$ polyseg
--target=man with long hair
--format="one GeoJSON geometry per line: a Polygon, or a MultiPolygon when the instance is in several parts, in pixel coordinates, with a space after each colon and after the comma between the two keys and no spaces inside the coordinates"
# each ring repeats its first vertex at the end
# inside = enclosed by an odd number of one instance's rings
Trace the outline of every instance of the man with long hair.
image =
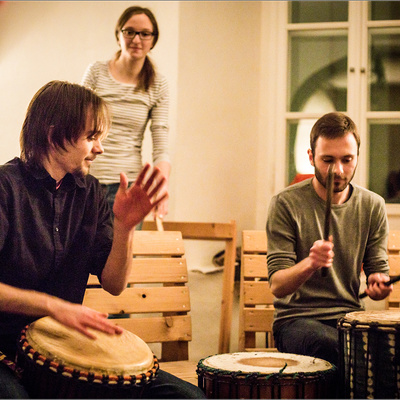
{"type": "MultiPolygon", "coordinates": [[[[17,157],[0,167],[0,351],[12,360],[15,356],[17,339],[23,327],[40,317],[51,316],[63,325],[94,339],[93,329],[113,335],[123,332],[108,316],[81,305],[89,274],[96,274],[104,289],[114,295],[118,295],[125,289],[132,266],[132,245],[135,226],[168,195],[161,193],[166,180],[156,167],[151,171],[148,163],[142,170],[134,183],[128,189],[128,179],[124,173],[120,173],[120,182],[113,209],[114,221],[102,187],[96,178],[89,174],[90,165],[103,150],[101,141],[106,135],[110,122],[106,103],[93,91],[80,85],[53,80],[42,87],[34,96],[28,108],[20,137],[21,157],[17,157]]],[[[204,397],[200,389],[160,370],[156,379],[146,386],[145,398],[173,397],[204,397]]],[[[4,363],[0,363],[0,398],[27,398],[28,394],[15,375],[4,363]]]]}

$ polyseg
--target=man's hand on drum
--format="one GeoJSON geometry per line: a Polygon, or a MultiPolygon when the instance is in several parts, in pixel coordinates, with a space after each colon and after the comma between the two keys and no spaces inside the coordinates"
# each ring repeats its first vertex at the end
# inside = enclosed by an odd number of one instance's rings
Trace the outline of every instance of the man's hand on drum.
{"type": "Polygon", "coordinates": [[[390,280],[389,276],[385,274],[381,273],[373,273],[368,276],[368,286],[365,291],[370,298],[374,300],[381,300],[387,297],[393,289],[393,285],[386,286],[382,283],[390,280]]]}
{"type": "Polygon", "coordinates": [[[92,339],[96,339],[96,335],[94,331],[100,331],[111,335],[116,334],[120,334],[124,331],[122,328],[114,324],[111,320],[107,319],[108,315],[79,304],[70,303],[59,299],[57,299],[55,306],[51,308],[53,314],[49,315],[64,325],[74,329],[92,339]]]}
{"type": "Polygon", "coordinates": [[[168,197],[168,193],[162,190],[166,182],[165,178],[161,173],[159,169],[155,167],[150,174],[150,165],[146,164],[138,176],[135,182],[128,189],[128,179],[124,173],[120,173],[120,185],[116,195],[113,210],[116,222],[122,224],[127,230],[131,229],[143,220],[146,215],[161,202],[168,197]]]}

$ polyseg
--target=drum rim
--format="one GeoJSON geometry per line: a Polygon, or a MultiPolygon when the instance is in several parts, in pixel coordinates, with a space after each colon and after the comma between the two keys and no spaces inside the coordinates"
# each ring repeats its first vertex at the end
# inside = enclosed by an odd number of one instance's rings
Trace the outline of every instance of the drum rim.
{"type": "Polygon", "coordinates": [[[122,375],[112,374],[108,375],[101,372],[96,373],[84,368],[80,370],[66,364],[54,360],[54,358],[48,357],[45,356],[31,346],[27,340],[26,333],[29,327],[29,324],[22,329],[18,343],[18,351],[24,355],[29,361],[42,367],[46,364],[48,365],[48,370],[72,379],[77,379],[81,381],[85,381],[100,385],[116,385],[125,387],[136,386],[143,386],[151,380],[155,378],[159,369],[159,363],[157,358],[153,353],[153,367],[145,373],[135,374],[128,374],[122,375]]]}

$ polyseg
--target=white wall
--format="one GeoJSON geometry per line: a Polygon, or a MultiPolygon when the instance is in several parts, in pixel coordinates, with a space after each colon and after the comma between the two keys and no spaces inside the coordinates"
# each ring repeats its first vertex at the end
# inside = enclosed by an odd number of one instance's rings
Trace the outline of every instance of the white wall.
{"type": "MultiPolygon", "coordinates": [[[[0,7],[0,138],[2,145],[0,149],[0,164],[19,154],[18,137],[28,103],[36,91],[44,84],[53,79],[65,80],[79,83],[88,64],[94,61],[109,59],[118,49],[114,35],[114,28],[118,18],[124,9],[132,5],[132,2],[100,1],[81,2],[77,1],[68,2],[60,1],[50,2],[23,1],[19,2],[2,2],[0,7]]],[[[172,104],[171,108],[172,142],[175,136],[176,112],[178,28],[178,2],[137,2],[152,9],[156,15],[160,26],[161,34],[158,44],[152,52],[153,59],[170,83],[172,104]]]]}
{"type": "MultiPolygon", "coordinates": [[[[79,83],[84,71],[89,63],[110,58],[118,48],[114,36],[114,25],[124,9],[135,4],[147,6],[154,11],[160,26],[160,39],[152,53],[153,60],[169,81],[171,96],[171,130],[170,141],[172,161],[169,220],[226,222],[234,218],[238,224],[238,233],[243,229],[263,228],[265,224],[264,215],[257,221],[257,193],[266,183],[257,181],[259,134],[260,80],[261,10],[267,2],[227,1],[159,1],[148,2],[88,1],[57,2],[19,1],[0,3],[0,164],[19,154],[18,138],[28,103],[36,91],[44,84],[53,79],[66,80],[79,83]]],[[[145,140],[145,153],[150,154],[150,140],[145,140]]]]}
{"type": "Polygon", "coordinates": [[[174,176],[177,196],[175,214],[178,220],[226,221],[236,219],[240,228],[254,225],[256,178],[258,102],[259,80],[259,56],[260,2],[224,2],[182,2],[180,6],[180,24],[178,114],[178,134],[175,151],[174,176]]]}

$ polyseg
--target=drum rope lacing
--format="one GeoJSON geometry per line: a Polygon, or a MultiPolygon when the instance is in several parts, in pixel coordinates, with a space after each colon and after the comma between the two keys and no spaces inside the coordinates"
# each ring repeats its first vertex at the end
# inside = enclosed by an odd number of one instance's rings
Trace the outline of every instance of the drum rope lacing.
{"type": "Polygon", "coordinates": [[[21,378],[22,370],[22,369],[17,366],[15,362],[10,359],[5,354],[0,351],[0,363],[4,364],[5,365],[19,378],[21,378]]]}

